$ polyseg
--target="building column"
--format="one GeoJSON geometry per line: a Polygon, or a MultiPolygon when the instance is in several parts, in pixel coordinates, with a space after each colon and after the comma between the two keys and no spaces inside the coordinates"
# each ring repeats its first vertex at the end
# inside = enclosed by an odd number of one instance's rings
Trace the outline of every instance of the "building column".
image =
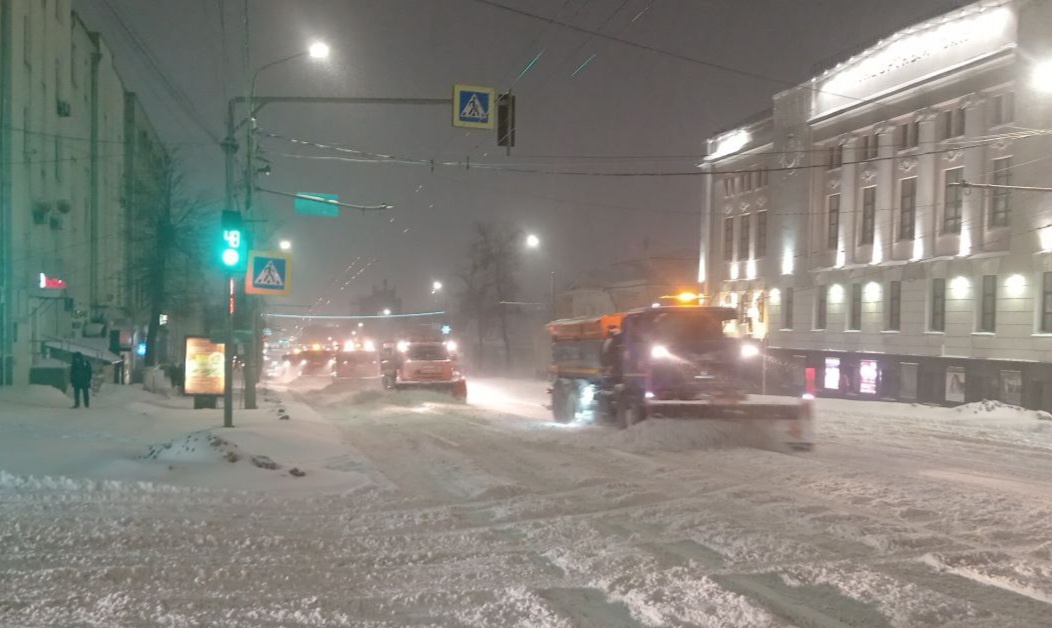
{"type": "MultiPolygon", "coordinates": [[[[959,255],[968,255],[982,249],[985,226],[983,211],[984,199],[989,196],[979,189],[962,195],[962,220],[959,255]]],[[[960,105],[965,110],[965,135],[966,145],[973,140],[986,134],[987,125],[985,100],[976,94],[969,94],[962,99],[960,105]]],[[[986,182],[984,174],[988,168],[985,162],[987,151],[986,146],[975,146],[964,149],[964,180],[970,182],[986,182]]]]}
{"type": "Polygon", "coordinates": [[[878,147],[875,224],[873,259],[887,260],[891,258],[892,247],[896,236],[893,227],[893,213],[897,203],[895,196],[896,185],[895,168],[895,125],[884,121],[875,130],[879,143],[878,147]]]}
{"type": "Polygon", "coordinates": [[[843,140],[843,162],[840,175],[840,213],[838,254],[837,261],[843,260],[846,265],[870,260],[857,260],[856,250],[857,246],[856,225],[859,201],[857,190],[857,173],[861,156],[858,147],[859,137],[852,136],[843,140]]]}
{"type": "Polygon", "coordinates": [[[936,153],[938,111],[927,109],[917,113],[919,125],[919,136],[916,175],[916,195],[915,238],[912,259],[921,259],[933,256],[935,252],[935,243],[938,232],[935,222],[937,214],[935,205],[937,198],[937,185],[941,178],[938,172],[938,157],[936,153]]]}

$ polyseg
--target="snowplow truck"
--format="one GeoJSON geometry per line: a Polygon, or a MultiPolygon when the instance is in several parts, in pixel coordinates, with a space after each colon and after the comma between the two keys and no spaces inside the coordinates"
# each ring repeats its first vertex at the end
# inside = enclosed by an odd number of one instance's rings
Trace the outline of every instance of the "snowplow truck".
{"type": "Polygon", "coordinates": [[[552,350],[550,369],[553,418],[560,423],[585,418],[611,422],[627,428],[650,417],[700,419],[777,421],[785,425],[786,443],[794,449],[809,450],[812,446],[813,397],[805,394],[802,398],[766,397],[759,401],[744,393],[744,374],[749,362],[763,358],[759,345],[754,340],[730,336],[725,330],[727,322],[738,318],[737,310],[730,308],[679,305],[654,307],[588,318],[556,320],[548,324],[552,350]]]}

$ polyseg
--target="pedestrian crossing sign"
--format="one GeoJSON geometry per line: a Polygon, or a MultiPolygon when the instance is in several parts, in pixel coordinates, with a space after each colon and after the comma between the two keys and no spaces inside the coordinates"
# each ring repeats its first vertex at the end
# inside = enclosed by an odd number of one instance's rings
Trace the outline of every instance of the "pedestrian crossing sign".
{"type": "Polygon", "coordinates": [[[289,274],[291,263],[290,257],[286,254],[278,252],[250,251],[247,267],[245,290],[246,294],[283,296],[288,294],[290,285],[289,274]]]}
{"type": "Polygon", "coordinates": [[[493,129],[495,122],[494,106],[495,100],[495,92],[494,88],[458,84],[454,86],[453,111],[453,126],[470,128],[493,129]]]}

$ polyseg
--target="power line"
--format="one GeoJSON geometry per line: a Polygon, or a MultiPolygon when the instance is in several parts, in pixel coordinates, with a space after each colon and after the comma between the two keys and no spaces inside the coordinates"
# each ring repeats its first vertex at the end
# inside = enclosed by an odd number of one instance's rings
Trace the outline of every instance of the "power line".
{"type": "Polygon", "coordinates": [[[159,80],[167,93],[188,119],[192,122],[216,144],[220,144],[220,138],[210,129],[203,116],[183,90],[178,87],[167,75],[162,68],[157,58],[147,44],[142,39],[129,25],[115,8],[109,0],[101,0],[104,5],[114,17],[121,30],[139,53],[140,58],[159,80]]]}
{"type": "MultiPolygon", "coordinates": [[[[717,170],[713,169],[692,169],[688,171],[642,171],[636,172],[608,171],[566,170],[543,169],[526,165],[463,161],[440,161],[396,156],[388,153],[376,153],[343,146],[287,137],[273,132],[261,132],[263,136],[313,148],[353,154],[355,157],[312,155],[301,155],[293,153],[274,153],[289,158],[340,161],[355,163],[385,163],[433,168],[437,167],[557,176],[634,178],[649,177],[690,177],[735,174],[768,173],[818,169],[830,169],[828,163],[815,164],[717,170]]],[[[904,156],[896,155],[842,162],[841,166],[856,165],[901,159],[905,157],[917,157],[942,154],[975,148],[999,142],[1001,138],[989,138],[984,140],[927,151],[912,152],[904,156]]],[[[1030,135],[1020,136],[1015,139],[1048,134],[1048,131],[1035,131],[1030,135]]]]}

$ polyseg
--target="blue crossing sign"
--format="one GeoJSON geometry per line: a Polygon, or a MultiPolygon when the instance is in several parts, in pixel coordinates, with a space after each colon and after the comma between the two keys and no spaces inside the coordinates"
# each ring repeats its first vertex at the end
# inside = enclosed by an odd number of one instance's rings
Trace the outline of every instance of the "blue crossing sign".
{"type": "Polygon", "coordinates": [[[454,88],[453,109],[453,126],[470,128],[493,129],[495,122],[495,88],[456,84],[454,88]]]}
{"type": "Polygon", "coordinates": [[[289,294],[291,258],[288,254],[277,252],[250,251],[247,266],[245,292],[249,294],[282,296],[289,294]]]}

